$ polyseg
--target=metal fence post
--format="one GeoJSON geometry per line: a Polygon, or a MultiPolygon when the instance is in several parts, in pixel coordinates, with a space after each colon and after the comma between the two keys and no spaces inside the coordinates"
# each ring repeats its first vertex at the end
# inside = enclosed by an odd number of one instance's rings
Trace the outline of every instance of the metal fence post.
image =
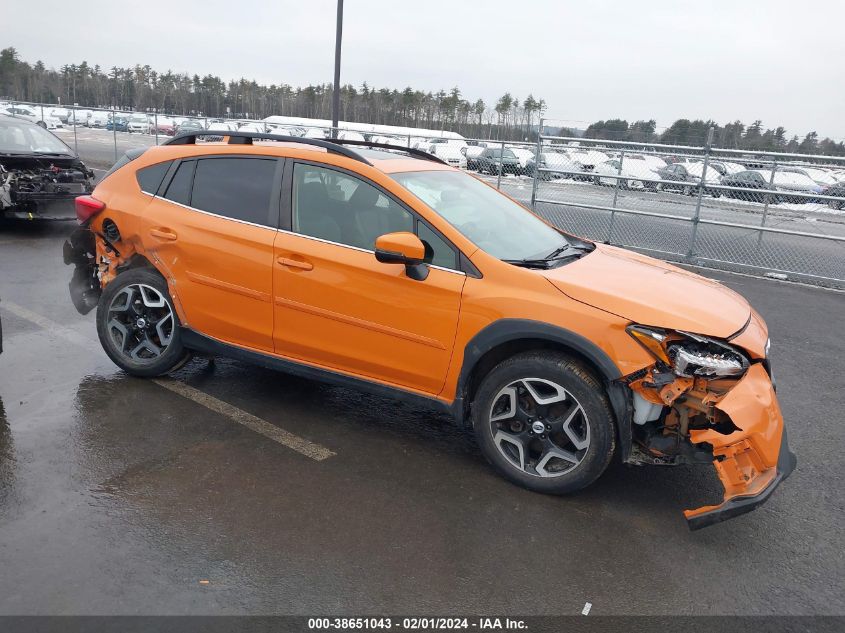
{"type": "Polygon", "coordinates": [[[540,159],[542,148],[543,119],[540,117],[538,127],[537,141],[534,164],[534,176],[532,184],[531,205],[532,210],[535,209],[538,186],[538,182],[540,177],[540,159]]]}
{"type": "Polygon", "coordinates": [[[411,148],[411,135],[412,134],[408,133],[407,147],[410,148],[411,148]]]}
{"type": "Polygon", "coordinates": [[[155,137],[155,144],[158,145],[159,143],[159,132],[157,116],[157,107],[154,111],[154,115],[155,137]]]}
{"type": "Polygon", "coordinates": [[[47,127],[47,125],[46,120],[44,116],[44,107],[42,103],[40,106],[41,115],[41,119],[46,129],[47,127]]]}
{"type": "Polygon", "coordinates": [[[700,217],[700,213],[705,180],[709,164],[714,133],[714,128],[711,127],[708,132],[707,140],[705,146],[704,160],[702,172],[698,187],[699,188],[697,201],[694,215],[692,220],[693,224],[689,248],[686,257],[687,261],[691,261],[694,255],[700,217]]]}
{"type": "Polygon", "coordinates": [[[621,180],[622,182],[621,174],[624,161],[625,151],[624,149],[620,151],[619,166],[617,172],[617,176],[614,194],[612,206],[615,209],[617,205],[617,201],[621,180]]]}
{"type": "Polygon", "coordinates": [[[114,143],[114,147],[115,163],[119,159],[118,153],[117,132],[117,112],[114,108],[111,112],[112,117],[113,137],[114,143]]]}
{"type": "Polygon", "coordinates": [[[500,151],[500,157],[498,169],[497,186],[496,188],[499,189],[501,188],[501,183],[503,168],[503,161],[504,155],[505,143],[506,142],[502,141],[500,151]]]}
{"type": "MultiPolygon", "coordinates": [[[[762,216],[761,227],[765,227],[766,225],[768,212],[771,196],[771,194],[765,194],[764,207],[762,216]]],[[[769,190],[774,190],[774,180],[777,169],[777,159],[774,157],[772,164],[771,172],[769,182],[769,190]]],[[[757,245],[760,246],[762,243],[764,231],[758,231],[757,245]]]]}
{"type": "Polygon", "coordinates": [[[71,109],[71,113],[73,117],[74,146],[75,153],[78,155],[77,127],[76,122],[77,124],[76,103],[71,109]]]}
{"type": "Polygon", "coordinates": [[[619,166],[617,173],[617,177],[615,185],[614,194],[611,212],[607,241],[608,245],[612,243],[612,233],[615,222],[616,209],[619,190],[621,186],[621,173],[624,162],[625,150],[620,150],[619,166]]]}

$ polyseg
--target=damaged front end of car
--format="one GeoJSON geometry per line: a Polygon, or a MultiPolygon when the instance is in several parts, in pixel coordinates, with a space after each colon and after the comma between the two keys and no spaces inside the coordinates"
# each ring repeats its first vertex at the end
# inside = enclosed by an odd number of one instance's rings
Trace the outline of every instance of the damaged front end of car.
{"type": "MultiPolygon", "coordinates": [[[[625,378],[633,399],[633,449],[628,462],[659,465],[674,465],[688,463],[712,463],[724,487],[722,503],[684,511],[690,529],[698,529],[749,512],[767,500],[774,490],[795,468],[796,460],[788,446],[786,431],[770,374],[767,357],[755,358],[739,347],[724,341],[686,332],[632,325],[626,329],[656,360],[653,365],[625,378]]],[[[768,350],[768,343],[758,346],[768,350]]]]}
{"type": "Polygon", "coordinates": [[[76,158],[52,157],[16,154],[0,156],[0,216],[23,219],[46,218],[72,218],[73,198],[93,191],[94,173],[76,158]]]}

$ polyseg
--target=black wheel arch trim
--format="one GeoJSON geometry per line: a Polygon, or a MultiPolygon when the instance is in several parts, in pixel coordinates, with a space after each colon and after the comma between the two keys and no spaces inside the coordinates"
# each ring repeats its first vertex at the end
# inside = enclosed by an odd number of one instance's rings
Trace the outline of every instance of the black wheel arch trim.
{"type": "Polygon", "coordinates": [[[524,319],[500,319],[483,328],[465,346],[462,365],[457,388],[457,396],[451,408],[459,425],[466,425],[468,421],[468,390],[473,371],[477,364],[486,353],[501,345],[522,340],[543,340],[568,348],[590,361],[602,375],[613,410],[618,434],[620,455],[623,462],[630,456],[632,439],[631,429],[632,405],[630,391],[621,380],[623,374],[606,353],[597,345],[581,335],[566,329],[543,322],[524,319]]]}

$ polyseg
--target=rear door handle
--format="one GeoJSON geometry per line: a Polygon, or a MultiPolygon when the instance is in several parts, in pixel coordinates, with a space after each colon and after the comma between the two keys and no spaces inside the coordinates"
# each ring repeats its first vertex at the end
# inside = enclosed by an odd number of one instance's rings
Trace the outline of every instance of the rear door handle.
{"type": "Polygon", "coordinates": [[[177,234],[169,229],[161,228],[152,228],[148,231],[150,235],[159,239],[169,241],[177,241],[177,234]]]}
{"type": "Polygon", "coordinates": [[[284,257],[278,257],[276,262],[280,265],[307,271],[313,270],[313,265],[309,262],[305,261],[292,259],[284,257]]]}

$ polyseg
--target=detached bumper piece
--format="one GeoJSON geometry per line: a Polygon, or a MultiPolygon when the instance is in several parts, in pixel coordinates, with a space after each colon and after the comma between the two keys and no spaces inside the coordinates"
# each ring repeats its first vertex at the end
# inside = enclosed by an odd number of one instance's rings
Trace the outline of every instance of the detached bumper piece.
{"type": "Polygon", "coordinates": [[[694,430],[689,433],[693,444],[706,443],[713,447],[714,466],[725,490],[723,503],[707,506],[684,512],[690,529],[695,530],[721,522],[751,511],[767,501],[778,485],[792,473],[797,463],[796,457],[789,449],[786,431],[780,409],[769,377],[762,364],[754,364],[740,381],[717,405],[731,420],[737,428],[735,432],[725,435],[713,430],[694,430]]]}
{"type": "Polygon", "coordinates": [[[95,308],[102,292],[97,272],[95,238],[93,233],[85,227],[77,227],[63,246],[63,258],[65,265],[74,265],[74,270],[69,286],[70,295],[74,306],[80,314],[85,315],[95,308]]]}

